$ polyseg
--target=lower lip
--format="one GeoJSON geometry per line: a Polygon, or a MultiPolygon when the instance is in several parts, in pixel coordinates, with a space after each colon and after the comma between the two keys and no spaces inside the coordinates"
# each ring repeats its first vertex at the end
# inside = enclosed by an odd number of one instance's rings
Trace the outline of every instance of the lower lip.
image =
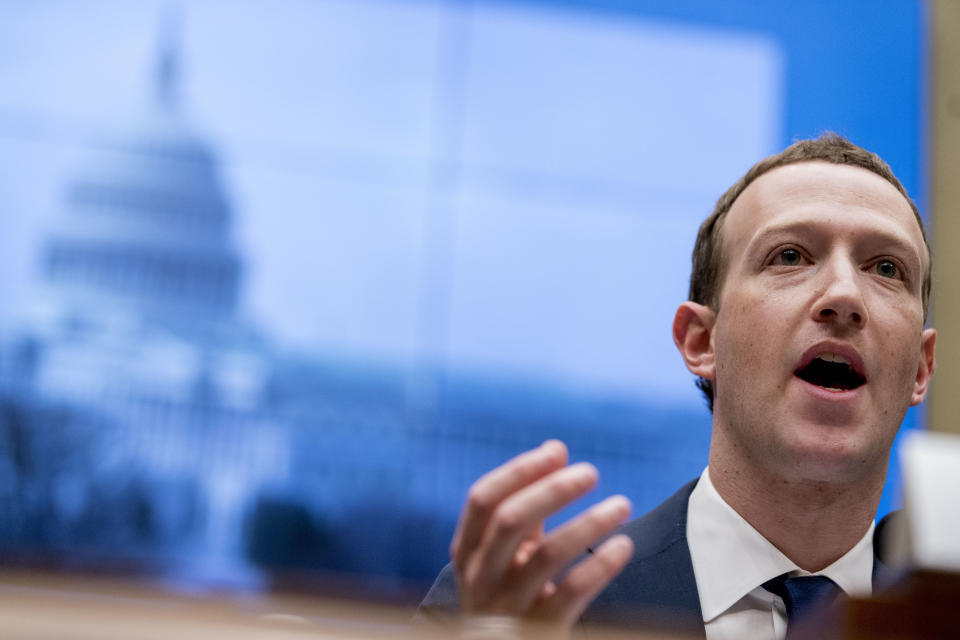
{"type": "Polygon", "coordinates": [[[819,399],[835,402],[840,402],[852,400],[860,395],[866,384],[864,384],[854,389],[844,390],[830,390],[821,386],[815,385],[795,376],[795,377],[807,390],[810,393],[819,399]]]}

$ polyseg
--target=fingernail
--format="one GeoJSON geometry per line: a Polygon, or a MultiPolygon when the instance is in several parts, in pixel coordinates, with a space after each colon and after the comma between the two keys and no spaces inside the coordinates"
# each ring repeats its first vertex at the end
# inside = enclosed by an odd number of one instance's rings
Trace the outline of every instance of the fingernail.
{"type": "Polygon", "coordinates": [[[610,544],[615,552],[622,553],[626,555],[633,553],[634,543],[628,536],[620,534],[608,540],[608,544],[610,544]]]}
{"type": "Polygon", "coordinates": [[[625,496],[619,495],[610,496],[606,501],[606,508],[620,517],[624,518],[630,513],[632,506],[629,500],[625,496]]]}
{"type": "Polygon", "coordinates": [[[576,471],[577,475],[582,477],[585,479],[595,480],[600,475],[596,467],[590,463],[586,462],[581,462],[570,466],[569,468],[576,471]]]}
{"type": "Polygon", "coordinates": [[[541,449],[548,450],[553,454],[559,457],[563,457],[567,452],[566,446],[562,441],[555,439],[550,439],[543,442],[540,446],[541,449]]]}

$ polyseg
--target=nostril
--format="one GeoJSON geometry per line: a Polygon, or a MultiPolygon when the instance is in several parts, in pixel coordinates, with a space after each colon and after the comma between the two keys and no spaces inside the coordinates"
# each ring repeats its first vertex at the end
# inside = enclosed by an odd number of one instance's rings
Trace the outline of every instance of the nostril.
{"type": "Polygon", "coordinates": [[[817,315],[818,319],[825,321],[838,321],[845,317],[844,322],[849,322],[855,325],[862,325],[864,321],[864,317],[862,313],[858,311],[845,311],[841,312],[836,309],[827,307],[820,309],[817,315]]]}

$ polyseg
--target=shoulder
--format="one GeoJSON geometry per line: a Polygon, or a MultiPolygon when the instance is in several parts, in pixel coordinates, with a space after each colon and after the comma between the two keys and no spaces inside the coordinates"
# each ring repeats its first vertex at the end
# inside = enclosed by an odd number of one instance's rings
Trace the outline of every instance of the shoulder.
{"type": "Polygon", "coordinates": [[[598,597],[585,612],[583,620],[633,626],[676,627],[702,632],[703,627],[698,594],[686,534],[687,506],[690,494],[697,483],[694,479],[656,508],[624,526],[621,531],[631,537],[635,546],[634,556],[625,568],[598,597]]]}
{"type": "Polygon", "coordinates": [[[661,554],[667,549],[678,543],[686,544],[686,532],[687,508],[690,495],[698,481],[693,480],[682,487],[670,497],[651,511],[623,526],[621,532],[627,534],[633,539],[635,546],[634,558],[630,563],[641,562],[647,558],[661,554]]]}

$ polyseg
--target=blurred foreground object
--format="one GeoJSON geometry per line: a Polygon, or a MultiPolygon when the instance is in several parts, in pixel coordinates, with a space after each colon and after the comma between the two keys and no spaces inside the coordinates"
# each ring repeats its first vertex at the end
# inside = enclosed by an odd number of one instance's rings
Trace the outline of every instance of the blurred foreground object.
{"type": "Polygon", "coordinates": [[[868,639],[935,639],[960,637],[960,525],[960,435],[918,431],[910,433],[902,448],[902,459],[905,510],[894,519],[887,549],[881,549],[880,554],[904,569],[904,576],[891,588],[866,599],[852,598],[812,622],[799,637],[814,639],[841,638],[851,640],[868,639]]]}
{"type": "MultiPolygon", "coordinates": [[[[133,581],[20,571],[0,571],[0,637],[22,640],[167,640],[171,638],[213,640],[222,639],[237,640],[260,639],[279,640],[317,638],[321,639],[448,638],[410,625],[411,611],[409,607],[393,607],[349,600],[287,594],[262,595],[208,594],[202,596],[173,594],[159,587],[133,581]]],[[[611,631],[607,633],[590,633],[591,640],[639,640],[665,637],[661,634],[611,631]]],[[[554,638],[553,630],[523,627],[522,638],[554,638]]]]}
{"type": "Polygon", "coordinates": [[[906,540],[911,564],[918,568],[960,574],[960,436],[947,433],[913,432],[903,445],[904,498],[907,521],[906,540]]]}
{"type": "Polygon", "coordinates": [[[100,640],[147,640],[173,638],[233,639],[262,638],[380,638],[408,636],[406,612],[372,605],[300,596],[251,596],[247,595],[197,596],[176,595],[145,584],[128,581],[22,572],[0,573],[0,627],[3,637],[30,640],[96,638],[100,640]]]}

